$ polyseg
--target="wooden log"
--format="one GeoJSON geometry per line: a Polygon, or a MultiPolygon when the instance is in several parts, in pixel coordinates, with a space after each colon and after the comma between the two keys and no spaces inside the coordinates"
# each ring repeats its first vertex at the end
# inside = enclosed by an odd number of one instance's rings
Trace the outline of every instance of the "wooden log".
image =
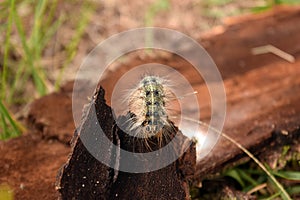
{"type": "MultiPolygon", "coordinates": [[[[299,35],[300,29],[300,7],[295,7],[268,12],[261,15],[247,17],[226,24],[222,32],[201,38],[200,42],[208,51],[216,62],[224,80],[227,97],[227,118],[225,124],[224,131],[263,160],[267,160],[271,167],[274,160],[266,159],[274,157],[274,153],[279,152],[284,145],[290,145],[293,150],[299,152],[300,100],[299,65],[300,39],[299,35]],[[292,55],[296,58],[296,62],[291,64],[272,54],[256,55],[250,54],[253,47],[271,44],[292,55]]],[[[148,193],[153,186],[150,181],[160,181],[159,175],[119,173],[120,178],[113,181],[112,173],[107,174],[107,170],[111,171],[90,156],[85,157],[70,158],[71,166],[63,171],[70,176],[72,171],[76,173],[75,163],[79,161],[88,160],[89,163],[93,163],[94,173],[102,173],[101,177],[110,177],[103,180],[108,189],[97,190],[97,194],[106,196],[125,195],[136,193],[134,189],[127,194],[122,191],[129,188],[121,187],[129,183],[129,179],[135,179],[134,185],[138,187],[140,182],[148,190],[143,190],[144,194],[148,193]]],[[[198,163],[194,178],[195,182],[200,182],[207,177],[222,170],[226,167],[231,166],[248,158],[243,152],[222,137],[210,154],[198,163]]],[[[188,70],[189,64],[172,55],[170,58],[158,60],[177,69],[181,72],[185,73],[197,91],[205,91],[203,82],[193,78],[193,73],[188,70]]],[[[201,119],[205,121],[210,117],[209,101],[202,101],[201,108],[201,119]]],[[[125,71],[136,65],[154,61],[152,59],[138,59],[121,67],[125,71]]],[[[61,190],[71,191],[72,178],[80,183],[82,180],[72,177],[65,180],[69,182],[63,187],[60,183],[61,190]]],[[[78,139],[73,152],[82,150],[83,146],[78,139]]],[[[106,90],[111,91],[112,79],[104,82],[106,90]]],[[[175,180],[168,182],[164,180],[160,183],[164,185],[168,183],[172,186],[181,181],[175,180]]],[[[161,177],[167,176],[167,171],[161,173],[161,177]]],[[[80,190],[80,185],[73,184],[77,187],[76,191],[80,190]]],[[[152,191],[160,191],[157,187],[152,191]]],[[[205,93],[201,93],[205,99],[205,93]]],[[[85,170],[81,170],[81,176],[85,170]]],[[[163,186],[161,190],[166,191],[163,186]]],[[[39,119],[43,117],[35,117],[39,119]]]]}
{"type": "MultiPolygon", "coordinates": [[[[294,21],[300,18],[300,11],[298,7],[293,10],[282,8],[282,13],[270,12],[262,16],[258,16],[259,20],[255,22],[247,18],[237,21],[230,25],[223,34],[206,39],[213,45],[208,49],[212,54],[224,78],[224,83],[227,95],[227,114],[224,128],[224,132],[265,161],[270,156],[270,152],[276,153],[281,151],[284,145],[299,146],[300,108],[299,104],[300,100],[300,70],[299,66],[300,62],[299,58],[300,40],[296,35],[300,30],[300,25],[293,26],[294,21]],[[251,49],[259,45],[265,45],[270,44],[277,46],[296,57],[296,63],[290,63],[271,54],[261,55],[251,55],[251,49]],[[256,24],[255,34],[247,38],[242,34],[250,30],[253,25],[247,26],[250,20],[256,24]],[[245,42],[245,46],[238,46],[232,38],[237,38],[245,42]],[[231,41],[227,38],[228,32],[233,32],[231,41]],[[236,51],[229,52],[231,48],[238,49],[239,53],[236,51]],[[226,54],[226,58],[221,56],[222,52],[226,54]],[[225,47],[221,50],[218,46],[225,47]],[[272,30],[272,33],[266,30],[272,30]]],[[[211,153],[198,163],[195,176],[196,180],[201,181],[208,175],[219,171],[225,167],[231,166],[248,157],[233,144],[221,137],[211,153]]],[[[200,85],[199,88],[204,87],[200,85]]]]}

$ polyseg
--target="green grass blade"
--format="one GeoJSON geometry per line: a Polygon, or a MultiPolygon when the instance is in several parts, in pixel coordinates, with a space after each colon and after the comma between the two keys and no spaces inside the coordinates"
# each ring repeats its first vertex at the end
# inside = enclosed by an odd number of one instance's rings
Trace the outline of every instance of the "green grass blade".
{"type": "Polygon", "coordinates": [[[300,185],[297,185],[287,188],[287,191],[290,192],[288,193],[292,195],[295,194],[300,194],[300,185]]]}
{"type": "Polygon", "coordinates": [[[42,28],[47,30],[43,33],[42,39],[43,38],[40,42],[40,45],[41,49],[44,49],[50,40],[54,38],[53,37],[57,31],[58,29],[66,19],[65,15],[60,15],[59,18],[54,21],[54,15],[55,9],[57,5],[57,1],[53,1],[53,2],[51,5],[48,18],[47,18],[45,23],[43,23],[45,28],[42,28]]]}
{"type": "Polygon", "coordinates": [[[145,14],[144,21],[146,26],[152,26],[153,24],[153,20],[154,18],[159,12],[168,10],[170,6],[170,4],[169,0],[157,0],[151,5],[150,6],[147,10],[145,14]]]}
{"type": "Polygon", "coordinates": [[[62,24],[65,19],[65,17],[64,16],[60,16],[58,20],[53,24],[49,25],[49,27],[47,31],[43,37],[43,39],[40,43],[41,48],[45,48],[47,44],[52,38],[57,31],[58,29],[62,24]]]}
{"type": "Polygon", "coordinates": [[[264,200],[273,200],[278,197],[279,197],[281,193],[279,192],[276,193],[271,196],[267,198],[261,199],[264,200]]]}
{"type": "Polygon", "coordinates": [[[9,130],[5,120],[4,114],[2,113],[0,113],[1,115],[1,128],[3,132],[4,133],[0,134],[0,138],[1,140],[5,139],[9,137],[9,130]]]}
{"type": "Polygon", "coordinates": [[[243,188],[245,187],[245,183],[241,177],[237,169],[232,169],[228,171],[225,173],[225,176],[228,176],[236,180],[243,188]]]}
{"type": "MultiPolygon", "coordinates": [[[[1,100],[0,103],[0,111],[2,115],[5,118],[3,119],[7,119],[9,123],[13,129],[13,131],[15,134],[16,135],[20,135],[23,130],[24,132],[25,128],[21,125],[17,122],[17,121],[13,119],[7,108],[6,108],[2,102],[1,100]]],[[[7,126],[6,129],[7,130],[8,130],[7,126]]],[[[4,121],[5,124],[5,120],[4,121]]]]}
{"type": "MultiPolygon", "coordinates": [[[[255,156],[240,144],[226,134],[225,133],[221,133],[222,136],[234,144],[251,158],[265,173],[269,176],[272,181],[280,191],[281,192],[281,196],[283,199],[284,200],[291,200],[291,198],[287,192],[284,188],[271,173],[255,156]]],[[[211,127],[208,128],[212,128],[211,129],[219,132],[218,130],[211,127]]]]}
{"type": "Polygon", "coordinates": [[[296,171],[272,171],[272,174],[279,177],[289,180],[293,180],[298,181],[300,180],[300,172],[296,171]]]}
{"type": "Polygon", "coordinates": [[[18,64],[19,66],[16,71],[13,83],[11,84],[10,93],[7,95],[9,96],[7,101],[8,103],[12,103],[13,99],[15,93],[19,83],[21,82],[19,81],[22,80],[22,82],[27,82],[28,78],[27,76],[23,76],[22,79],[21,78],[22,74],[26,74],[25,73],[26,64],[24,60],[21,60],[18,64]]]}
{"type": "Polygon", "coordinates": [[[247,173],[242,170],[239,170],[239,173],[242,178],[254,186],[261,184],[260,183],[256,181],[247,173]]]}
{"type": "Polygon", "coordinates": [[[39,43],[41,39],[41,33],[42,33],[41,29],[42,19],[43,21],[42,14],[43,14],[46,7],[46,1],[44,0],[39,0],[37,6],[35,7],[34,22],[33,29],[31,37],[30,42],[31,43],[33,48],[35,48],[35,58],[39,57],[41,55],[39,54],[41,51],[39,43]]]}
{"type": "Polygon", "coordinates": [[[66,60],[65,60],[55,83],[55,89],[58,90],[60,86],[65,69],[71,62],[74,57],[76,54],[78,45],[86,27],[89,21],[91,15],[94,10],[95,9],[87,4],[89,3],[85,3],[83,6],[83,12],[81,13],[85,13],[80,20],[76,29],[76,33],[66,48],[66,52],[67,56],[66,60]]]}
{"type": "Polygon", "coordinates": [[[40,44],[40,43],[42,39],[41,33],[42,35],[42,22],[43,18],[42,16],[45,10],[46,6],[46,1],[44,0],[40,0],[35,8],[34,23],[33,28],[33,32],[31,36],[30,42],[31,50],[34,55],[34,61],[35,65],[32,69],[32,74],[35,81],[35,84],[38,90],[41,95],[45,95],[47,91],[45,81],[46,77],[44,72],[40,66],[38,64],[40,60],[42,52],[42,48],[40,44]]]}
{"type": "MultiPolygon", "coordinates": [[[[153,20],[156,15],[160,12],[168,10],[170,6],[170,4],[169,0],[158,0],[156,1],[150,5],[146,12],[144,16],[144,20],[145,26],[149,26],[147,27],[153,26],[153,20]]],[[[147,46],[151,46],[153,43],[153,35],[152,30],[148,30],[146,33],[145,40],[145,45],[147,46]]],[[[151,51],[150,49],[146,49],[146,53],[152,52],[151,51]]]]}
{"type": "Polygon", "coordinates": [[[27,62],[30,67],[33,79],[36,87],[40,95],[45,95],[47,91],[46,89],[46,85],[45,83],[39,74],[36,68],[36,66],[34,66],[34,52],[31,51],[26,40],[26,35],[22,26],[22,24],[20,18],[17,13],[15,6],[14,5],[13,10],[14,19],[17,29],[17,30],[21,40],[22,46],[24,50],[25,56],[27,58],[25,58],[27,62]]]}
{"type": "Polygon", "coordinates": [[[9,14],[8,19],[7,28],[4,45],[4,55],[3,66],[3,70],[1,74],[2,76],[1,99],[4,99],[6,94],[7,84],[6,86],[7,78],[7,73],[8,59],[8,55],[10,47],[10,39],[11,31],[13,20],[13,7],[15,3],[15,0],[11,0],[10,2],[9,9],[9,14]]]}
{"type": "MultiPolygon", "coordinates": [[[[53,0],[49,2],[50,4],[48,10],[47,8],[48,17],[45,19],[43,24],[47,27],[51,27],[50,26],[52,23],[55,16],[55,12],[57,9],[58,0],[53,0]]],[[[45,31],[48,32],[48,31],[49,30],[45,31]]]]}

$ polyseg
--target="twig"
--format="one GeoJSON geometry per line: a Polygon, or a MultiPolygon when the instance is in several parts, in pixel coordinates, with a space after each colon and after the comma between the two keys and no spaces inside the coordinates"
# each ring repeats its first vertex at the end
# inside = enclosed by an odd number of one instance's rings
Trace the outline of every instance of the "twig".
{"type": "Polygon", "coordinates": [[[272,53],[282,58],[283,59],[287,60],[289,62],[294,63],[295,61],[295,57],[290,54],[287,53],[272,45],[264,45],[266,46],[262,46],[253,48],[252,49],[251,51],[253,55],[256,55],[268,53],[272,53]]]}
{"type": "Polygon", "coordinates": [[[266,187],[267,185],[267,183],[263,183],[263,184],[258,185],[246,193],[250,195],[251,194],[266,187]]]}

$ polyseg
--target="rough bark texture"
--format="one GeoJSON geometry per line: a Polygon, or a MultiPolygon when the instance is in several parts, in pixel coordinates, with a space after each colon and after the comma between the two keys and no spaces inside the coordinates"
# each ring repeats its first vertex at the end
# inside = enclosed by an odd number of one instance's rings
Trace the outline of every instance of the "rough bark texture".
{"type": "MultiPolygon", "coordinates": [[[[114,122],[111,109],[105,104],[104,95],[104,91],[101,87],[100,90],[96,92],[96,97],[85,109],[81,127],[80,127],[77,135],[76,131],[73,141],[73,151],[69,160],[62,169],[61,173],[58,178],[59,178],[57,187],[61,195],[62,199],[105,199],[109,196],[109,192],[112,184],[114,171],[110,168],[100,162],[90,154],[83,143],[82,143],[80,135],[82,136],[95,146],[94,151],[101,153],[103,153],[104,149],[100,149],[99,143],[96,141],[101,141],[104,136],[99,133],[98,122],[99,122],[102,129],[106,136],[112,141],[113,137],[111,130],[114,122]]],[[[115,159],[111,153],[112,146],[103,146],[105,149],[107,159],[111,160],[115,159]]]]}
{"type": "MultiPolygon", "coordinates": [[[[121,148],[129,151],[141,153],[160,149],[160,145],[165,145],[169,142],[164,139],[160,144],[156,138],[149,139],[150,146],[145,145],[145,139],[137,140],[127,135],[115,125],[115,121],[112,115],[112,110],[105,104],[104,95],[104,91],[101,87],[96,93],[90,104],[86,107],[83,115],[82,124],[73,139],[73,151],[69,160],[63,168],[58,178],[57,188],[61,194],[61,199],[165,199],[189,199],[189,194],[188,179],[194,174],[196,155],[195,146],[191,145],[187,151],[178,160],[163,168],[158,170],[145,173],[138,173],[118,172],[119,165],[132,165],[129,160],[122,159],[122,154],[119,156],[118,149],[113,148],[112,144],[116,144],[120,144],[121,148]],[[92,151],[94,155],[96,154],[104,155],[109,162],[115,169],[111,168],[100,162],[92,156],[83,143],[82,140],[95,147],[92,151]],[[111,142],[111,144],[106,144],[102,143],[104,137],[108,137],[111,142]],[[100,128],[96,127],[99,124],[105,134],[101,136],[100,128]]],[[[179,133],[179,143],[171,147],[180,151],[174,153],[180,153],[181,147],[188,139],[184,136],[174,127],[170,132],[170,139],[179,133]]],[[[145,162],[145,171],[147,171],[147,161],[145,162]]],[[[153,164],[151,159],[148,164],[153,164]]],[[[158,165],[160,163],[153,163],[158,165]]]]}

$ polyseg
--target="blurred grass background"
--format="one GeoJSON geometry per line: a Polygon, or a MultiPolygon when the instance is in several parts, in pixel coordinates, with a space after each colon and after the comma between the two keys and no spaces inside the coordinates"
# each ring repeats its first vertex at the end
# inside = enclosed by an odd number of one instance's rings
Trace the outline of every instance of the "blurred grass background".
{"type": "Polygon", "coordinates": [[[83,3],[72,1],[72,4],[78,4],[78,8],[81,12],[66,12],[58,7],[59,0],[47,1],[34,1],[28,0],[22,1],[8,0],[0,3],[1,34],[1,38],[3,45],[0,52],[1,61],[1,81],[0,96],[1,94],[0,109],[1,120],[0,127],[0,139],[5,139],[17,136],[26,130],[15,118],[13,113],[8,110],[16,110],[34,99],[33,98],[42,96],[60,87],[65,68],[69,65],[77,51],[78,46],[90,17],[94,10],[94,6],[92,2],[87,1],[83,3]],[[74,31],[63,48],[62,55],[63,62],[61,62],[59,72],[55,78],[47,75],[51,73],[51,67],[45,66],[45,62],[49,61],[47,54],[53,54],[56,52],[49,52],[55,45],[56,35],[59,29],[66,23],[72,27],[74,31]]]}
{"type": "MultiPolygon", "coordinates": [[[[99,7],[103,7],[104,2],[91,1],[61,1],[57,0],[49,1],[42,0],[38,1],[28,0],[7,0],[0,2],[0,40],[2,43],[0,51],[0,74],[1,81],[0,92],[0,139],[6,139],[20,135],[26,128],[21,123],[17,122],[15,114],[24,106],[35,98],[42,96],[48,93],[59,89],[64,79],[65,71],[70,65],[77,53],[79,45],[87,31],[88,24],[93,20],[92,16],[95,14],[99,7]],[[59,32],[65,26],[71,26],[71,31],[67,32],[62,45],[57,37],[59,32]],[[59,60],[59,67],[55,62],[59,60]],[[51,71],[55,70],[55,74],[51,71]]],[[[247,12],[255,12],[269,9],[275,5],[286,3],[290,4],[299,3],[299,0],[257,0],[246,3],[241,0],[210,0],[202,1],[200,0],[189,3],[199,11],[198,15],[207,20],[201,26],[210,28],[220,22],[224,17],[236,15],[247,12]]],[[[155,25],[154,20],[160,21],[156,18],[161,13],[165,15],[172,12],[172,7],[175,1],[167,0],[154,0],[146,3],[142,19],[138,26],[151,26],[155,25]]],[[[111,1],[105,8],[112,9],[116,9],[118,1],[111,1]]],[[[114,30],[113,33],[119,32],[114,30]]]]}

